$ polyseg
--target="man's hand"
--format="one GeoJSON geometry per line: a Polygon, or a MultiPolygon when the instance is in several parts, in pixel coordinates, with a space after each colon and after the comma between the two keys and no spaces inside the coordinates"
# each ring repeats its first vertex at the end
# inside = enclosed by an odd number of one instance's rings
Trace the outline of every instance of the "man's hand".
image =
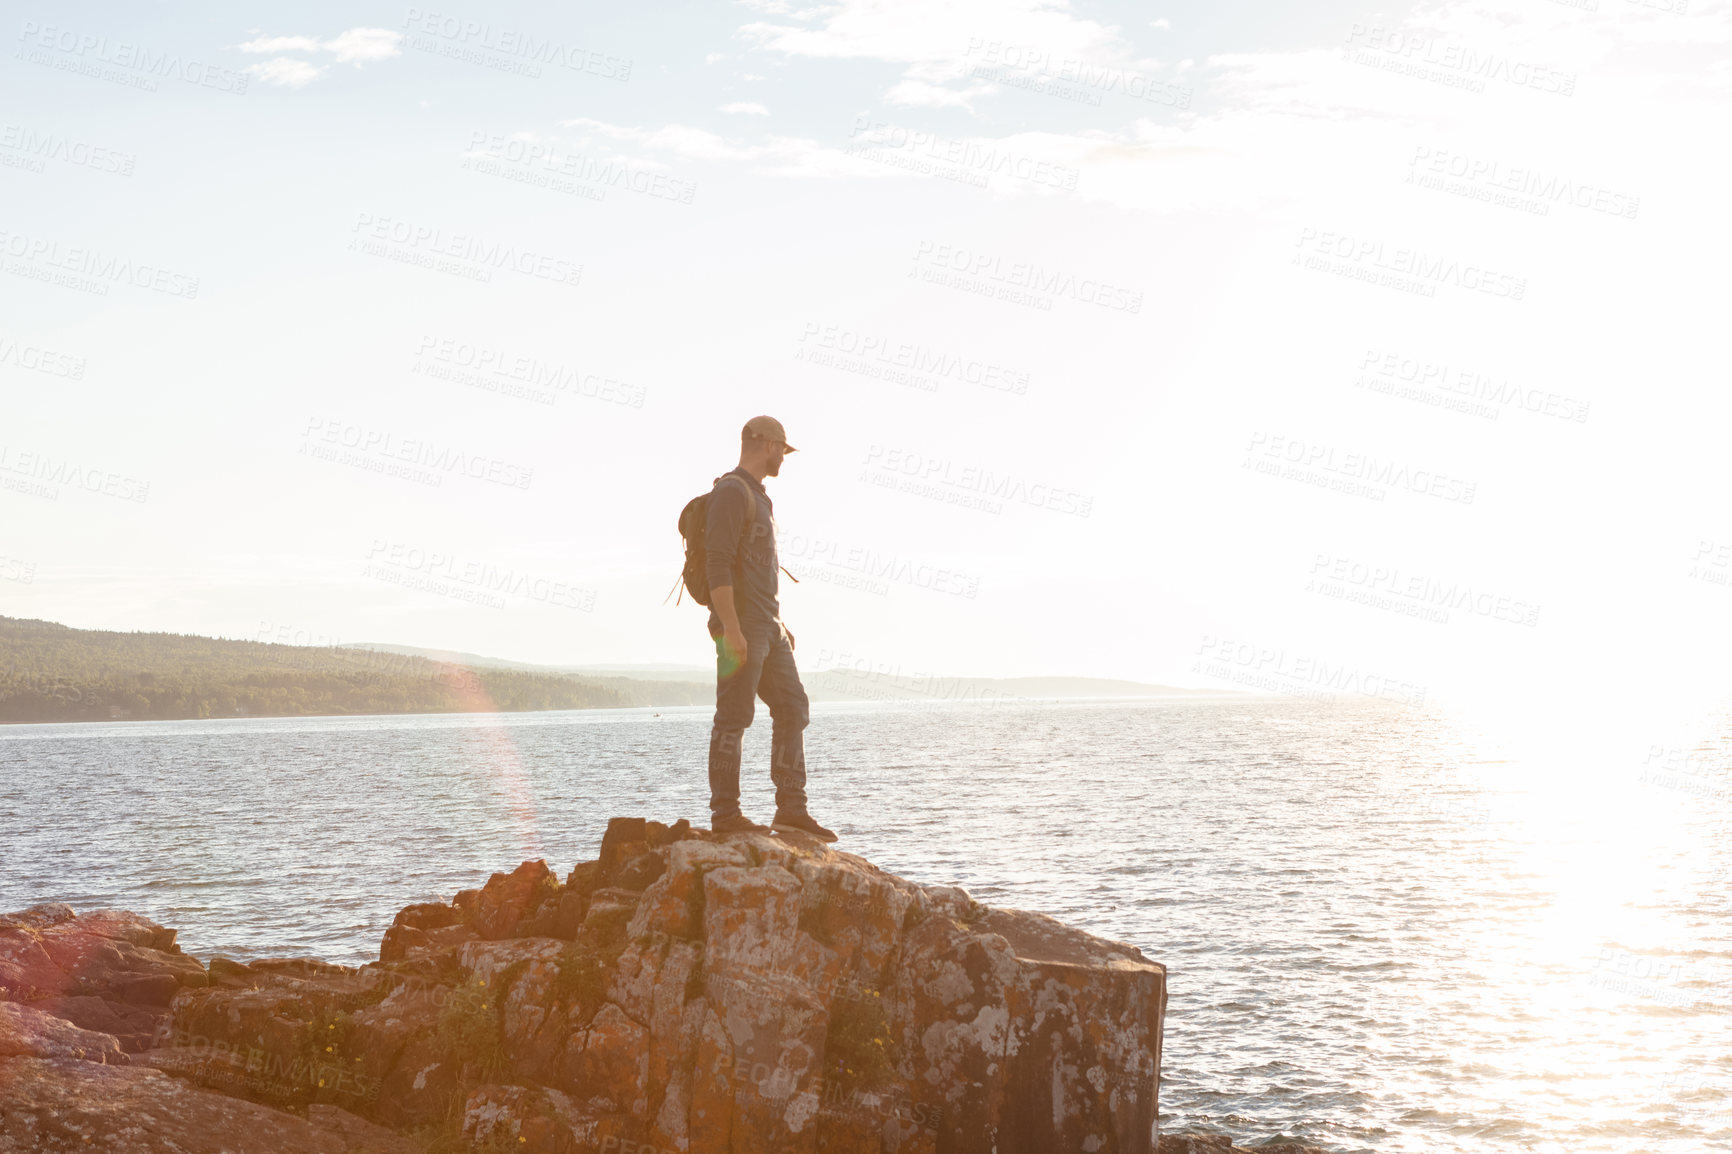
{"type": "Polygon", "coordinates": [[[737,613],[733,598],[732,586],[721,586],[711,589],[712,605],[722,625],[723,656],[732,661],[732,666],[723,675],[731,675],[746,663],[749,650],[737,613]]]}
{"type": "Polygon", "coordinates": [[[722,640],[726,654],[732,661],[735,669],[741,668],[746,663],[749,651],[747,642],[742,630],[736,624],[732,629],[724,628],[722,640]]]}

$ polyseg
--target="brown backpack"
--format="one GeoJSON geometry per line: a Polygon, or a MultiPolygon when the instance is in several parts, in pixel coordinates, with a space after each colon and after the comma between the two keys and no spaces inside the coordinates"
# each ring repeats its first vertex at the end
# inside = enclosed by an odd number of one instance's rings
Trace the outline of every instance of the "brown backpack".
{"type": "Polygon", "coordinates": [[[746,499],[745,529],[755,524],[756,499],[750,485],[731,473],[717,479],[711,491],[694,498],[685,505],[679,517],[678,527],[685,546],[685,558],[680,581],[675,587],[677,591],[682,583],[685,591],[690,593],[699,605],[710,606],[710,592],[707,574],[707,553],[705,540],[709,502],[721,485],[730,482],[741,489],[746,499]]]}

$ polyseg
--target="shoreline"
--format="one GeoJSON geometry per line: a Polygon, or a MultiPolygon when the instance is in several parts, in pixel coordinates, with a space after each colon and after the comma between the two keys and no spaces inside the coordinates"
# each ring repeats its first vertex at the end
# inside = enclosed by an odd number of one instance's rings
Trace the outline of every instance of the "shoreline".
{"type": "MultiPolygon", "coordinates": [[[[178,724],[188,722],[220,723],[274,721],[354,720],[417,717],[507,717],[555,714],[655,713],[712,712],[714,707],[708,704],[678,704],[672,705],[598,706],[553,710],[468,710],[412,711],[388,713],[264,714],[220,717],[125,718],[93,718],[39,721],[0,719],[0,731],[7,727],[178,724]]],[[[908,706],[931,710],[939,707],[997,709],[1012,706],[1062,705],[1130,705],[1240,703],[1301,700],[1285,694],[1260,694],[1229,690],[1186,690],[1183,694],[1134,696],[1023,697],[993,702],[934,698],[897,697],[851,700],[838,699],[812,700],[812,708],[868,708],[908,706]]]]}

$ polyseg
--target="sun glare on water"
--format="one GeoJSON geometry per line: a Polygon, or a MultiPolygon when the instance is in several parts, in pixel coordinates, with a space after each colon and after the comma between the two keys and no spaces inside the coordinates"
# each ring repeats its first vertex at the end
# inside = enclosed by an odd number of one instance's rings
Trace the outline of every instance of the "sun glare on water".
{"type": "Polygon", "coordinates": [[[1496,1054],[1475,1055],[1459,1076],[1468,1092],[1499,1102],[1542,1102],[1559,1118],[1632,1143],[1665,1137],[1684,1119],[1698,1125],[1727,1110],[1732,1081],[1723,1054],[1704,1049],[1700,1014],[1732,1011],[1732,970],[1725,923],[1726,849],[1715,819],[1727,800],[1722,717],[1681,722],[1676,710],[1572,711],[1481,719],[1485,759],[1475,767],[1490,802],[1482,867],[1487,917],[1466,909],[1457,925],[1469,935],[1463,950],[1478,972],[1467,1004],[1504,1043],[1496,1054]]]}

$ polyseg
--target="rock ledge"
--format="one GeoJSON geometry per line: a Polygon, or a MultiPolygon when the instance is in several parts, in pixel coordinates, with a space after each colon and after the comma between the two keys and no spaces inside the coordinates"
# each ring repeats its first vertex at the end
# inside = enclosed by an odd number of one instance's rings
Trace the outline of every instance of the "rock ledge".
{"type": "MultiPolygon", "coordinates": [[[[958,888],[919,886],[801,836],[720,836],[637,818],[612,819],[598,855],[560,880],[543,862],[528,862],[449,902],[407,906],[384,935],[378,962],[352,969],[310,959],[212,960],[207,968],[177,949],[174,932],[131,914],[40,906],[0,921],[0,1150],[385,1152],[484,1150],[606,1154],[730,1152],[1136,1154],[1153,1151],[1166,970],[1131,946],[1092,937],[1039,914],[983,907],[958,888]]],[[[1167,1138],[1159,1154],[1227,1149],[1204,1138],[1167,1138]]]]}

